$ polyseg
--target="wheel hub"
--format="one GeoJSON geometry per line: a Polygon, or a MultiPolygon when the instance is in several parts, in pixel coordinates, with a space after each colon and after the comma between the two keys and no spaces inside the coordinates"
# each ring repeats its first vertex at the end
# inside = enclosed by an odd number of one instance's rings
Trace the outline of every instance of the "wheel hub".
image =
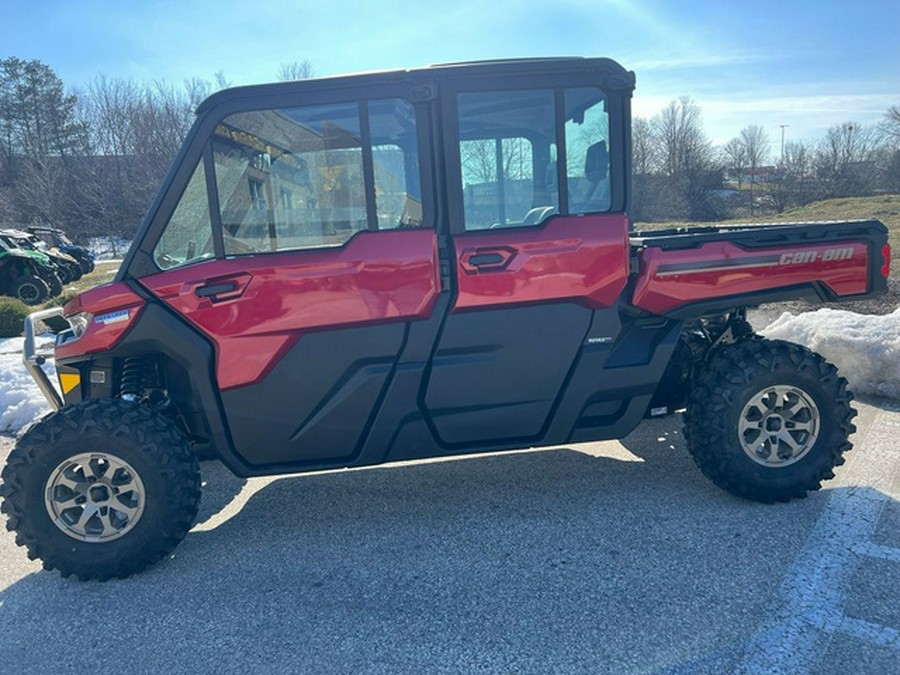
{"type": "Polygon", "coordinates": [[[53,523],[67,535],[77,540],[94,543],[112,541],[131,531],[140,519],[145,506],[145,491],[142,481],[133,467],[120,458],[104,453],[85,453],[67,459],[58,465],[47,481],[45,493],[45,507],[53,523]]]}
{"type": "Polygon", "coordinates": [[[800,460],[812,449],[818,437],[820,426],[820,417],[817,405],[809,394],[796,387],[788,386],[772,386],[761,390],[752,396],[742,410],[738,435],[743,450],[753,461],[764,466],[778,468],[790,465],[800,460]]]}

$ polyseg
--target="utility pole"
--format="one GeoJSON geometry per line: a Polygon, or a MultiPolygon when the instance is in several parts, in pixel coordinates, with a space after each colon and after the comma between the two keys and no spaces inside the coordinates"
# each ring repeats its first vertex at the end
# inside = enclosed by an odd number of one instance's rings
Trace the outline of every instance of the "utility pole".
{"type": "Polygon", "coordinates": [[[782,124],[778,126],[780,126],[781,130],[781,161],[782,167],[784,164],[784,155],[785,129],[790,126],[786,124],[782,124]]]}

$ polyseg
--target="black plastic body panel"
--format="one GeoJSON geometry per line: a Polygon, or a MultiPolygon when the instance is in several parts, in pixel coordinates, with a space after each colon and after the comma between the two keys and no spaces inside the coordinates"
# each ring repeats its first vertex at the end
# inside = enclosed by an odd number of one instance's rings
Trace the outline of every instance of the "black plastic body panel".
{"type": "Polygon", "coordinates": [[[256,465],[297,464],[334,460],[351,461],[357,455],[361,439],[368,429],[369,421],[404,343],[407,329],[405,324],[386,324],[377,326],[316,333],[303,336],[260,383],[225,391],[221,395],[235,449],[248,463],[256,465]]]}
{"type": "Polygon", "coordinates": [[[431,364],[424,401],[429,418],[440,441],[447,446],[516,439],[523,443],[539,438],[582,344],[591,322],[592,310],[572,303],[549,303],[531,307],[497,308],[484,311],[453,313],[448,318],[431,364]]]}

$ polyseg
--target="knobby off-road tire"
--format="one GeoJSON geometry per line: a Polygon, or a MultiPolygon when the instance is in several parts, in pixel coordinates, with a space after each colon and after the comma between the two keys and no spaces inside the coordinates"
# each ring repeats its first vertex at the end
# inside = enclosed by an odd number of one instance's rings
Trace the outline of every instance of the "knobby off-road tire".
{"type": "Polygon", "coordinates": [[[17,278],[13,283],[11,294],[27,305],[35,305],[40,304],[47,300],[50,292],[48,284],[43,280],[38,277],[29,274],[25,274],[17,278]]]}
{"type": "Polygon", "coordinates": [[[716,348],[697,376],[690,394],[684,421],[687,446],[696,464],[717,486],[746,499],[769,503],[805,497],[808,492],[819,489],[822,481],[834,477],[833,468],[844,463],[843,454],[853,446],[847,438],[856,430],[851,421],[856,414],[846,380],[838,375],[836,368],[820,356],[801,346],[781,341],[754,339],[716,348]]]}
{"type": "Polygon", "coordinates": [[[197,513],[200,497],[200,475],[198,462],[182,434],[169,421],[142,405],[113,399],[99,399],[68,406],[43,418],[22,437],[8,459],[2,474],[2,510],[8,517],[7,529],[16,532],[16,543],[27,548],[30,559],[41,558],[45,569],[56,569],[65,577],[74,574],[83,580],[121,578],[145,569],[170,553],[186,535],[197,513]]]}

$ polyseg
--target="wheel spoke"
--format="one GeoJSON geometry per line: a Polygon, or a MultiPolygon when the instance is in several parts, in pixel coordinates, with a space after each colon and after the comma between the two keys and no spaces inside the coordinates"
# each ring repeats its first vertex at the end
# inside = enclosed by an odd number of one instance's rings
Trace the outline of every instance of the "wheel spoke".
{"type": "Polygon", "coordinates": [[[758,440],[755,446],[751,446],[751,451],[755,454],[760,457],[764,457],[764,453],[766,445],[767,436],[761,435],[758,440]]]}
{"type": "Polygon", "coordinates": [[[104,538],[117,533],[121,528],[116,528],[111,522],[110,512],[108,509],[106,517],[101,515],[99,519],[102,526],[102,531],[97,535],[104,538]]]}
{"type": "Polygon", "coordinates": [[[119,499],[115,499],[110,504],[110,509],[116,511],[126,517],[129,523],[139,510],[141,505],[137,503],[133,506],[124,503],[119,499]]]}
{"type": "Polygon", "coordinates": [[[785,430],[778,434],[778,439],[788,445],[794,454],[801,446],[801,444],[797,442],[789,432],[785,430]]]}
{"type": "Polygon", "coordinates": [[[87,524],[99,510],[99,507],[95,504],[91,502],[84,505],[82,512],[78,520],[73,526],[82,532],[86,532],[86,528],[87,524]]]}

